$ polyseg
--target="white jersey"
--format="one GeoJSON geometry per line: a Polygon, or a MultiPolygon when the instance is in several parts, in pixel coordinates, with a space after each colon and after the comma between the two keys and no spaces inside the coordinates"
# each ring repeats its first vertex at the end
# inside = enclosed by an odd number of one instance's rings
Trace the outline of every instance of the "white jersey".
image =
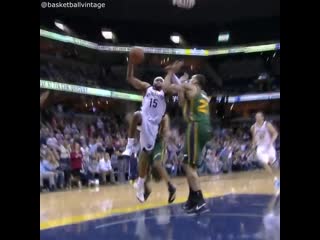
{"type": "Polygon", "coordinates": [[[149,87],[147,90],[142,102],[141,112],[142,112],[143,119],[155,124],[159,125],[166,111],[166,107],[165,94],[163,90],[158,91],[154,89],[152,88],[154,87],[149,87]]]}
{"type": "Polygon", "coordinates": [[[144,96],[141,109],[142,121],[140,135],[140,145],[141,149],[145,149],[151,151],[154,147],[159,128],[161,121],[164,116],[166,111],[166,107],[165,94],[163,90],[159,91],[152,88],[154,87],[149,87],[146,92],[145,96],[144,96]]]}
{"type": "Polygon", "coordinates": [[[258,125],[256,122],[254,125],[254,134],[256,139],[256,143],[258,147],[261,146],[266,146],[270,145],[271,139],[271,135],[267,126],[267,122],[265,120],[263,124],[261,125],[263,126],[258,126],[258,125]]]}

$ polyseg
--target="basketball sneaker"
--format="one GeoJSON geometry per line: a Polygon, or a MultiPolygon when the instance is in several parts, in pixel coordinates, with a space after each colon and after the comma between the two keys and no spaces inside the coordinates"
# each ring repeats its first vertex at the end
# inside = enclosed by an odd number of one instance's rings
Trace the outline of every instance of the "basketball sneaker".
{"type": "Polygon", "coordinates": [[[190,215],[201,214],[207,212],[209,212],[209,210],[206,205],[206,202],[203,200],[200,201],[192,207],[187,210],[186,209],[186,213],[190,215]]]}
{"type": "Polygon", "coordinates": [[[144,183],[142,183],[138,180],[134,185],[134,187],[136,190],[136,198],[137,198],[139,202],[143,203],[145,200],[145,196],[144,198],[145,194],[144,183]]]}
{"type": "Polygon", "coordinates": [[[168,188],[169,194],[168,203],[171,203],[175,200],[176,196],[176,188],[172,186],[168,186],[170,187],[168,188]]]}
{"type": "Polygon", "coordinates": [[[191,200],[188,199],[187,202],[184,203],[182,207],[183,210],[187,211],[193,208],[194,204],[191,200]]]}
{"type": "Polygon", "coordinates": [[[143,203],[145,200],[144,196],[144,192],[142,188],[142,191],[140,188],[138,191],[137,189],[136,198],[137,198],[139,202],[143,203]]]}
{"type": "Polygon", "coordinates": [[[124,156],[128,156],[130,157],[132,155],[133,151],[134,139],[132,138],[128,138],[128,140],[125,151],[121,154],[124,156]]]}

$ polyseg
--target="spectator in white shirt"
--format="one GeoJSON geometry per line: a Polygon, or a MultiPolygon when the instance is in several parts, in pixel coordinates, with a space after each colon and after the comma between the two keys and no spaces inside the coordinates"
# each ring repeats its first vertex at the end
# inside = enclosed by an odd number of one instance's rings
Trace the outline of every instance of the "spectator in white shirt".
{"type": "Polygon", "coordinates": [[[95,155],[97,148],[96,140],[93,138],[91,138],[89,144],[89,152],[90,156],[95,156],[95,155]]]}
{"type": "Polygon", "coordinates": [[[43,191],[44,184],[44,180],[49,180],[49,188],[51,191],[55,190],[56,186],[55,181],[55,173],[51,172],[52,171],[47,171],[43,164],[43,161],[41,157],[40,159],[40,191],[43,191]]]}
{"type": "Polygon", "coordinates": [[[97,154],[94,156],[90,156],[90,158],[88,166],[88,176],[89,186],[96,183],[94,182],[99,179],[99,172],[100,174],[99,166],[99,162],[97,154]]]}
{"type": "Polygon", "coordinates": [[[99,149],[97,155],[98,153],[99,161],[99,169],[102,180],[102,183],[106,183],[106,176],[110,176],[110,181],[113,185],[115,183],[114,172],[111,165],[110,156],[108,153],[104,153],[103,151],[99,151],[101,149],[99,149]]]}

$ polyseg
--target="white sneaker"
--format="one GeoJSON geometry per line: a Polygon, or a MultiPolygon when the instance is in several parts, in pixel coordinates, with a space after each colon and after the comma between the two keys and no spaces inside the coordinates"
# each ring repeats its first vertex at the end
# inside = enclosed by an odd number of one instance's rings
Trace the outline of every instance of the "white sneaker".
{"type": "Polygon", "coordinates": [[[131,156],[133,151],[132,146],[127,145],[125,151],[121,154],[124,156],[129,156],[130,157],[131,156]]]}
{"type": "Polygon", "coordinates": [[[137,199],[142,203],[145,201],[144,194],[144,185],[135,184],[134,186],[137,191],[136,194],[137,199]]]}

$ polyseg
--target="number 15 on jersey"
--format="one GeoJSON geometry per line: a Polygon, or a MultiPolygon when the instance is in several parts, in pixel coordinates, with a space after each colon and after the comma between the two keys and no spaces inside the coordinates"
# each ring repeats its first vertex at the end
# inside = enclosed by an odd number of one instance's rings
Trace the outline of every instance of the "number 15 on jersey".
{"type": "Polygon", "coordinates": [[[158,104],[158,99],[151,98],[150,101],[150,106],[149,104],[150,108],[152,108],[150,107],[156,108],[158,104]]]}

